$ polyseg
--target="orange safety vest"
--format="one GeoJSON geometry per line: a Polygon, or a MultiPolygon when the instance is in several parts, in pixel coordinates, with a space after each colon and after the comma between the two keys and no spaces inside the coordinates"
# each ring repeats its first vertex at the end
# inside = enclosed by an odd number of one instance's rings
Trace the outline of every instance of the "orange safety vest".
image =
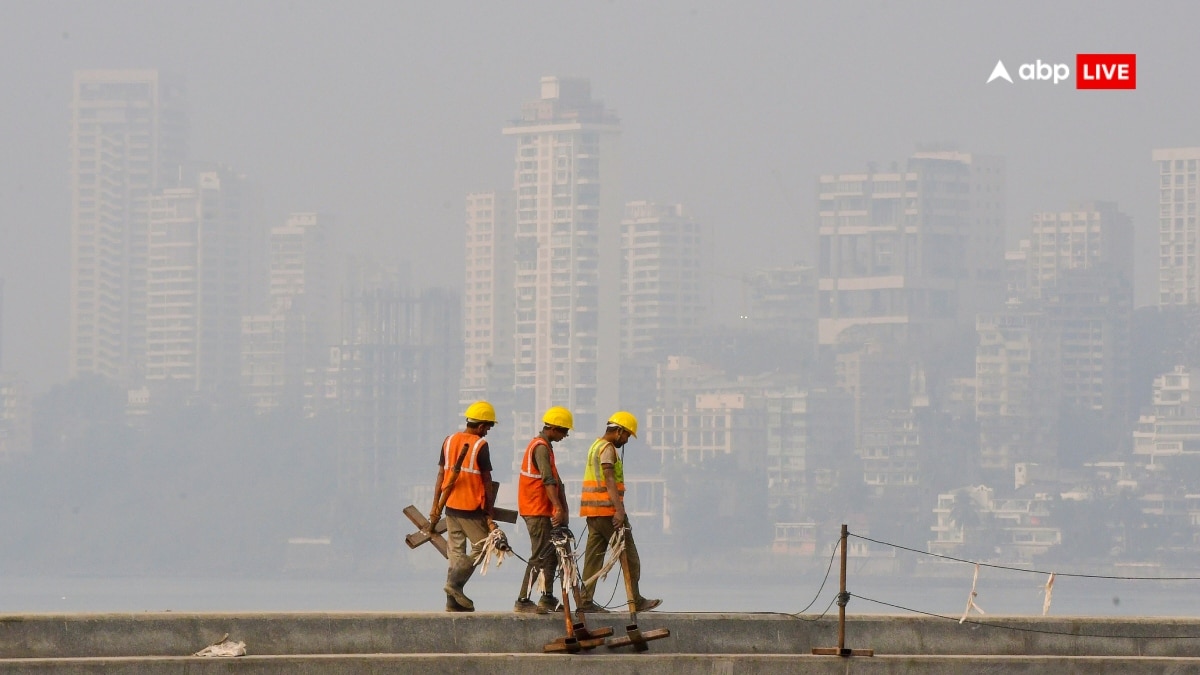
{"type": "Polygon", "coordinates": [[[468,454],[463,460],[460,474],[446,502],[445,507],[465,511],[474,511],[486,509],[486,492],[481,471],[478,466],[478,456],[480,449],[486,446],[486,440],[478,435],[465,432],[459,432],[447,437],[443,443],[444,473],[442,487],[443,491],[453,475],[453,468],[457,462],[459,454],[466,444],[468,454]]]}
{"type": "MultiPolygon", "coordinates": [[[[610,443],[601,437],[595,441],[589,451],[583,480],[580,513],[580,517],[601,516],[613,516],[616,512],[615,505],[609,496],[600,462],[600,451],[610,443]]],[[[614,467],[614,471],[619,499],[623,500],[625,489],[623,481],[623,464],[618,453],[614,467]]]]}
{"type": "Polygon", "coordinates": [[[561,483],[551,444],[540,436],[534,438],[527,447],[521,469],[518,487],[518,513],[523,516],[552,516],[553,505],[547,493],[551,489],[557,490],[559,485],[547,486],[544,482],[544,477],[539,471],[533,456],[537,446],[544,445],[550,450],[549,456],[552,476],[561,483]]]}

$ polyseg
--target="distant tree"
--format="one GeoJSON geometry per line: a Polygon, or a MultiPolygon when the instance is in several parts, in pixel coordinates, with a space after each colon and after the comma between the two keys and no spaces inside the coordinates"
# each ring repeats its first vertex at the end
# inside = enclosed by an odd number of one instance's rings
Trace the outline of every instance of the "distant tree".
{"type": "Polygon", "coordinates": [[[963,533],[963,543],[959,552],[965,558],[976,561],[985,561],[995,557],[997,547],[1001,541],[1001,529],[990,511],[985,511],[970,495],[966,488],[956,492],[950,515],[952,522],[961,528],[963,533]]]}
{"type": "Polygon", "coordinates": [[[1184,307],[1145,307],[1134,311],[1131,340],[1131,389],[1129,419],[1135,419],[1140,409],[1151,404],[1151,395],[1154,378],[1173,369],[1177,364],[1200,368],[1200,306],[1192,305],[1184,307]]]}
{"type": "Polygon", "coordinates": [[[953,523],[962,529],[979,526],[981,519],[978,506],[967,491],[961,490],[955,494],[953,503],[951,507],[950,516],[953,523]]]}
{"type": "Polygon", "coordinates": [[[1107,524],[1106,512],[1108,505],[1103,501],[1062,499],[1056,496],[1052,500],[1050,505],[1049,524],[1060,528],[1062,535],[1062,544],[1048,551],[1042,559],[1048,561],[1057,561],[1087,563],[1101,563],[1110,556],[1113,542],[1112,532],[1107,524]]]}

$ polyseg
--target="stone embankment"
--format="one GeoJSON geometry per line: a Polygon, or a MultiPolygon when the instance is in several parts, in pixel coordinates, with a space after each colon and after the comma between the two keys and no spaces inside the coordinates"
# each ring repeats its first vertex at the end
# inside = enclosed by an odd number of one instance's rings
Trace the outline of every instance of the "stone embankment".
{"type": "MultiPolygon", "coordinates": [[[[0,615],[0,673],[98,673],[125,675],[156,673],[352,674],[363,673],[527,673],[569,666],[569,672],[611,675],[626,673],[811,673],[980,675],[984,673],[1200,673],[1200,619],[1137,619],[990,617],[963,624],[939,618],[877,615],[847,618],[846,647],[874,650],[874,657],[812,656],[812,647],[837,647],[837,618],[813,620],[778,614],[692,614],[655,612],[638,615],[642,630],[669,628],[671,637],[650,642],[646,652],[602,646],[579,654],[543,653],[543,646],[565,633],[562,617],[489,613],[461,615],[418,613],[332,613],[194,614],[172,613],[37,615],[0,615]],[[222,658],[189,656],[225,636],[246,643],[247,656],[222,658]]],[[[625,634],[627,614],[590,615],[591,627],[610,626],[618,637],[625,634]]]]}

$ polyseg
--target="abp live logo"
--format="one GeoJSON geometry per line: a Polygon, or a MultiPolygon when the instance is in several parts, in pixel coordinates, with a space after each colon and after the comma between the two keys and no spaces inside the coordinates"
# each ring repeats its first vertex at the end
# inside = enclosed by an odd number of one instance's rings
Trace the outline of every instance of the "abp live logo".
{"type": "MultiPolygon", "coordinates": [[[[1136,54],[1076,54],[1076,89],[1136,89],[1136,54]]],[[[1052,63],[1044,62],[1039,59],[1034,63],[1022,63],[1017,70],[1018,78],[1023,81],[1045,81],[1056,85],[1069,78],[1071,69],[1067,63],[1052,63]]],[[[989,83],[1001,79],[1010,83],[1014,81],[1002,61],[998,61],[987,81],[989,83]]]]}
{"type": "Polygon", "coordinates": [[[1076,89],[1136,89],[1136,54],[1076,54],[1076,89]]]}

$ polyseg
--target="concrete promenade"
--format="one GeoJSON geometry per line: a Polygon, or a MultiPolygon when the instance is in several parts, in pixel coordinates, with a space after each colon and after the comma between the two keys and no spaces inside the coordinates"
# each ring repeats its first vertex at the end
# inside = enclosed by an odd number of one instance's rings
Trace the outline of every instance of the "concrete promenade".
{"type": "MultiPolygon", "coordinates": [[[[538,669],[564,668],[573,673],[932,673],[949,675],[995,673],[1200,673],[1200,619],[1135,619],[995,617],[975,618],[984,625],[927,617],[873,615],[847,618],[846,647],[874,649],[875,657],[811,656],[811,648],[837,646],[837,618],[814,621],[779,614],[716,614],[646,613],[638,616],[641,629],[668,628],[672,636],[650,642],[648,653],[602,647],[580,654],[542,654],[542,646],[564,633],[561,615],[390,613],[307,613],[211,614],[152,612],[130,614],[0,615],[0,673],[408,673],[526,673],[538,669]],[[205,658],[188,656],[225,636],[246,643],[247,657],[205,658]]],[[[616,636],[624,635],[627,614],[591,615],[591,627],[611,626],[616,636]]]]}

